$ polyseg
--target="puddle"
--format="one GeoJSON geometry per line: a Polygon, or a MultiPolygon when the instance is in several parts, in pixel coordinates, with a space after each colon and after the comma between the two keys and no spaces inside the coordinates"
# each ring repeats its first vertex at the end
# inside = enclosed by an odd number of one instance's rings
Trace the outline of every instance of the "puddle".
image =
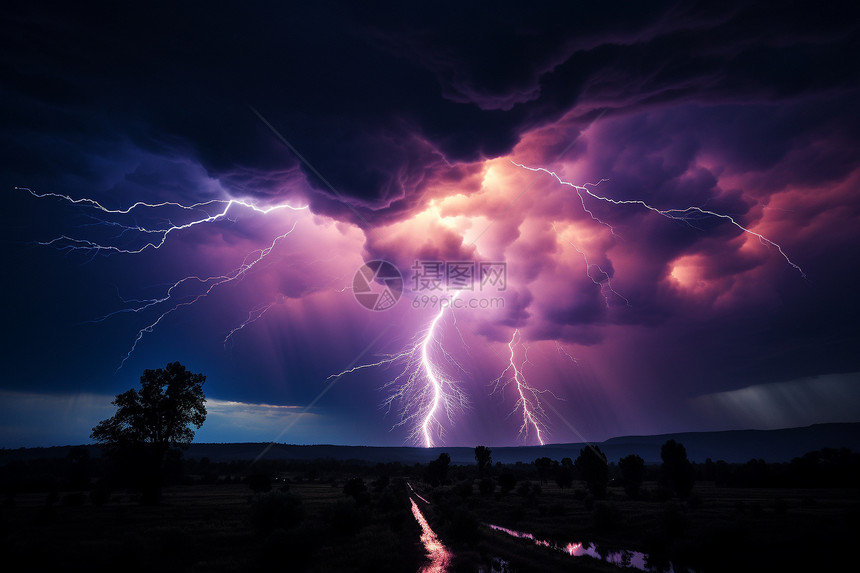
{"type": "MultiPolygon", "coordinates": [[[[586,542],[576,542],[560,543],[536,538],[533,534],[519,531],[491,524],[487,524],[491,529],[502,532],[513,537],[532,541],[535,545],[566,553],[572,557],[589,556],[620,567],[632,567],[644,571],[665,571],[669,573],[675,573],[671,565],[667,568],[648,567],[648,555],[642,552],[627,550],[614,551],[602,550],[599,546],[586,542]]],[[[492,571],[509,572],[508,563],[502,559],[493,559],[492,571]]]]}

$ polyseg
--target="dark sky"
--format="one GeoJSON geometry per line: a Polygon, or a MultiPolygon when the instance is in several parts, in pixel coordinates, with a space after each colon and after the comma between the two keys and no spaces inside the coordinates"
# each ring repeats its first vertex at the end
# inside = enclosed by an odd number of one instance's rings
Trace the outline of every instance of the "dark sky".
{"type": "MultiPolygon", "coordinates": [[[[110,397],[136,384],[141,372],[177,360],[206,376],[211,415],[197,437],[202,441],[285,441],[298,443],[492,445],[605,439],[620,434],[791,426],[833,421],[860,421],[860,304],[854,294],[860,273],[860,10],[854,2],[425,3],[243,3],[124,4],[20,2],[4,8],[0,49],[3,323],[0,447],[85,443],[92,425],[111,413],[110,397]],[[373,260],[389,261],[403,276],[404,294],[392,309],[369,311],[352,295],[356,270],[373,260]],[[449,269],[506,266],[506,281],[458,294],[458,308],[433,306],[455,290],[418,288],[430,261],[449,269]],[[332,374],[383,361],[336,378],[332,374]]],[[[376,277],[373,293],[392,284],[376,277]]]]}

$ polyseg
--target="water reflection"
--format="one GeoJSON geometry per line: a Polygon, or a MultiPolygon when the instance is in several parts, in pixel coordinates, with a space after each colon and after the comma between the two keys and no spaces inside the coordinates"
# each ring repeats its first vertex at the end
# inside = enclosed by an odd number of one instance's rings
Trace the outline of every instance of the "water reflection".
{"type": "MultiPolygon", "coordinates": [[[[653,563],[649,563],[649,556],[641,552],[626,550],[614,551],[586,542],[560,544],[555,542],[536,538],[533,534],[510,529],[496,525],[488,524],[491,529],[505,533],[513,537],[530,540],[539,546],[548,548],[567,553],[572,557],[582,556],[586,555],[620,567],[632,567],[644,571],[665,571],[669,573],[674,573],[673,567],[669,564],[665,567],[652,567],[653,563]]],[[[503,559],[494,560],[493,569],[507,572],[507,564],[503,559]]]]}
{"type": "Polygon", "coordinates": [[[419,494],[408,481],[407,484],[409,488],[415,496],[422,500],[422,501],[428,505],[430,505],[430,502],[419,494]]]}
{"type": "Polygon", "coordinates": [[[430,527],[417,505],[414,499],[410,496],[411,507],[412,513],[422,530],[421,540],[427,552],[430,563],[422,569],[422,573],[445,573],[449,567],[452,555],[439,539],[430,527]]]}

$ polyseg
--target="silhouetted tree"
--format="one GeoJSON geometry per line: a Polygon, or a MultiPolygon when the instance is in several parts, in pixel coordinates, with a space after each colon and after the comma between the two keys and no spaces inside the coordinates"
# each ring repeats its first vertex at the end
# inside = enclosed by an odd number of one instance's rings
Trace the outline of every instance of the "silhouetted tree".
{"type": "Polygon", "coordinates": [[[663,463],[661,469],[660,480],[661,484],[672,489],[680,498],[685,498],[690,494],[694,481],[694,475],[692,465],[687,458],[686,450],[684,446],[674,440],[669,440],[661,447],[661,456],[663,463]]]}
{"type": "Polygon", "coordinates": [[[134,458],[139,462],[144,493],[142,501],[146,503],[156,503],[160,497],[161,477],[165,456],[171,448],[186,447],[192,441],[194,434],[193,426],[200,429],[206,418],[205,397],[201,388],[205,380],[205,375],[190,373],[180,362],[169,363],[164,369],[145,370],[140,379],[141,390],[131,389],[116,396],[112,403],[118,408],[115,415],[101,422],[94,427],[90,437],[106,447],[109,452],[125,458],[134,458]]]}
{"type": "Polygon", "coordinates": [[[450,456],[446,453],[442,452],[436,460],[431,461],[428,465],[425,474],[425,480],[432,485],[441,485],[445,483],[450,462],[450,456]]]}
{"type": "Polygon", "coordinates": [[[574,466],[580,474],[585,482],[590,492],[596,497],[600,499],[604,498],[606,494],[606,489],[608,484],[609,474],[607,459],[597,446],[589,446],[580,450],[580,454],[574,462],[574,466]]]}
{"type": "Polygon", "coordinates": [[[631,454],[620,459],[618,464],[625,491],[628,497],[633,499],[637,497],[645,477],[645,469],[644,460],[639,456],[635,454],[631,454]]]}
{"type": "Polygon", "coordinates": [[[535,460],[534,464],[537,469],[539,479],[541,483],[545,483],[549,475],[552,468],[553,464],[551,459],[547,457],[542,457],[535,460]]]}
{"type": "Polygon", "coordinates": [[[572,461],[570,466],[562,466],[559,470],[556,475],[556,482],[559,487],[563,489],[572,486],[573,478],[572,461]]]}
{"type": "Polygon", "coordinates": [[[478,445],[475,449],[474,453],[478,468],[479,476],[483,476],[485,468],[491,464],[491,449],[482,445],[478,445]]]}

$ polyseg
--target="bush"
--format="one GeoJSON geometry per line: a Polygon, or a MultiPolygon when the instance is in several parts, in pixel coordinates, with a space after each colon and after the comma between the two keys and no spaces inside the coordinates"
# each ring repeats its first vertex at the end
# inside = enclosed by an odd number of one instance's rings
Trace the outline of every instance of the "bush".
{"type": "Polygon", "coordinates": [[[467,479],[462,481],[457,484],[456,488],[456,492],[459,496],[463,498],[470,497],[473,493],[473,484],[471,479],[467,479]]]}
{"type": "Polygon", "coordinates": [[[277,492],[264,493],[253,500],[250,515],[252,525],[257,533],[262,536],[266,536],[276,529],[288,529],[298,525],[304,517],[304,509],[301,499],[297,496],[288,492],[277,492]]]}
{"type": "Polygon", "coordinates": [[[584,502],[585,508],[589,510],[593,509],[595,504],[595,498],[593,495],[589,494],[585,497],[584,502]]]}
{"type": "Polygon", "coordinates": [[[628,498],[635,499],[638,495],[645,476],[645,466],[643,458],[635,454],[631,454],[620,459],[618,465],[621,472],[622,481],[628,498]]]}
{"type": "Polygon", "coordinates": [[[661,457],[663,461],[660,471],[660,484],[670,488],[682,499],[687,497],[691,492],[694,482],[694,473],[692,465],[688,460],[686,450],[683,445],[673,440],[668,440],[661,448],[661,457]]]}
{"type": "Polygon", "coordinates": [[[490,495],[495,491],[496,485],[495,481],[491,478],[483,478],[479,483],[479,490],[482,495],[490,495]]]}
{"type": "Polygon", "coordinates": [[[580,454],[574,462],[574,466],[586,483],[588,489],[591,494],[600,499],[605,498],[609,477],[609,470],[606,455],[596,446],[589,446],[580,450],[580,454]]]}

